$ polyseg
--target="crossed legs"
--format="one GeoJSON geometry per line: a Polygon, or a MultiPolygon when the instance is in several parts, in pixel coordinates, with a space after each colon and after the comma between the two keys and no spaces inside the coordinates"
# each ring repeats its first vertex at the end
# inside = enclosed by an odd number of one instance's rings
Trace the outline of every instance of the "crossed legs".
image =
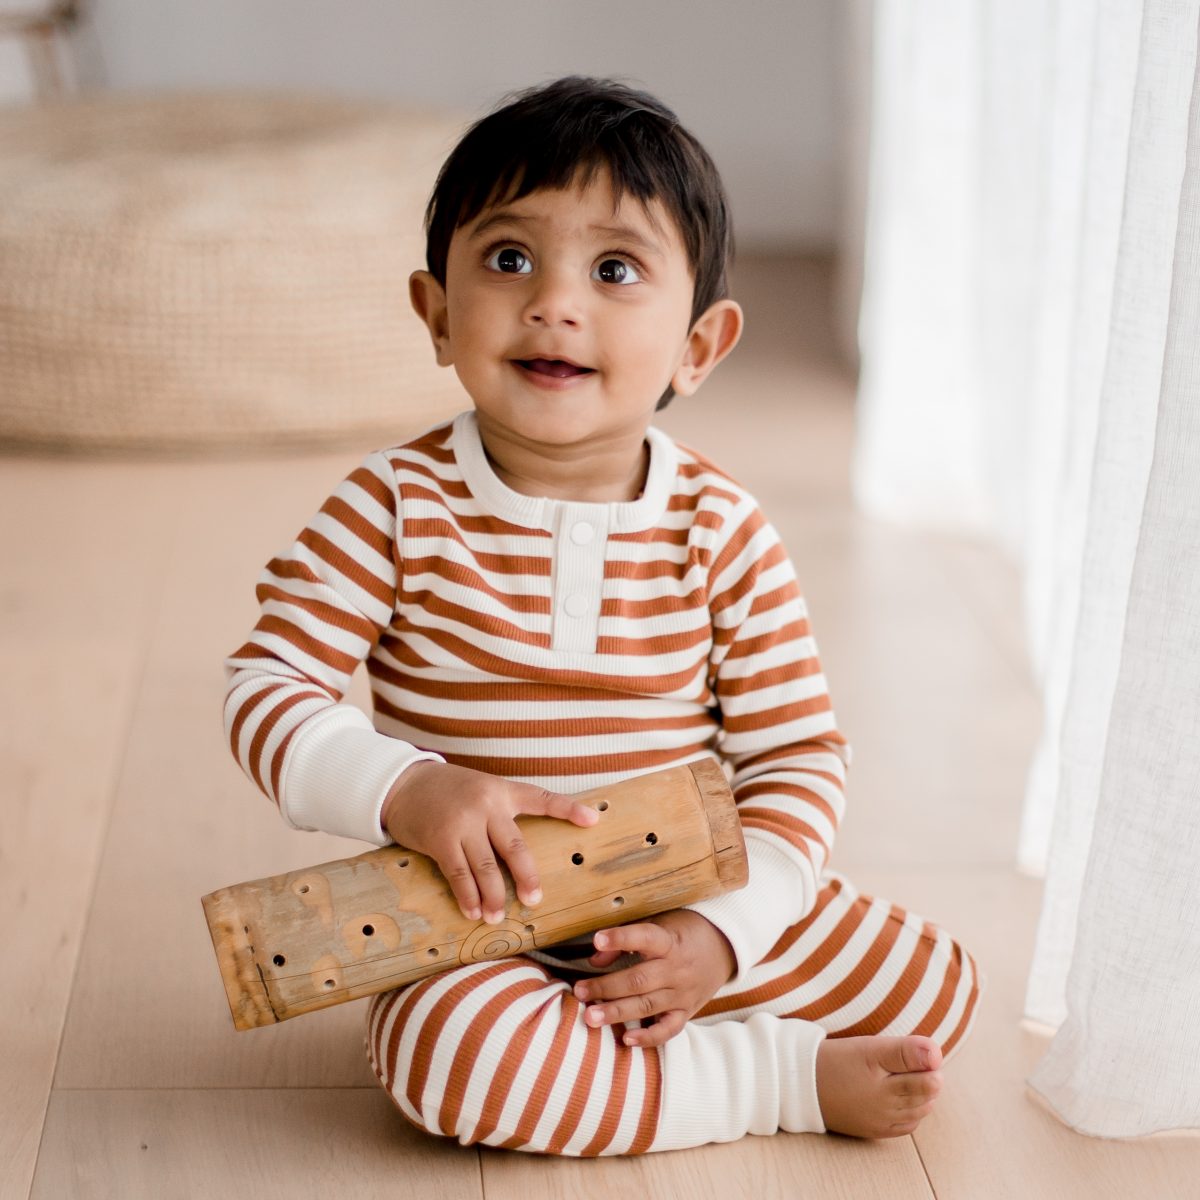
{"type": "MultiPolygon", "coordinates": [[[[777,1131],[823,1132],[839,1093],[818,1094],[818,1064],[825,1039],[855,1039],[854,1049],[884,1054],[874,1078],[917,1111],[922,1094],[915,1056],[922,1043],[900,1039],[919,1034],[948,1062],[968,1035],[977,1013],[982,981],[971,956],[945,930],[883,899],[860,894],[844,876],[826,870],[817,903],[737,985],[727,984],[664,1046],[647,1049],[622,1045],[623,1024],[590,1028],[566,978],[525,956],[463,966],[374,998],[367,1016],[367,1050],[375,1074],[405,1117],[423,1130],[460,1140],[540,1153],[588,1157],[681,1148],[777,1131]]],[[[823,1069],[828,1080],[835,1067],[827,1050],[823,1069]]],[[[888,1135],[848,1129],[866,1137],[888,1135]]]]}

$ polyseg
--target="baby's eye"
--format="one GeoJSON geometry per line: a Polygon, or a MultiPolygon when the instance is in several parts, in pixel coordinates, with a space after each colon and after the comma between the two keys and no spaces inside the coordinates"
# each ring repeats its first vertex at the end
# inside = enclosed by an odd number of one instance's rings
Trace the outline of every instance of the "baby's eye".
{"type": "Polygon", "coordinates": [[[636,267],[631,263],[625,260],[610,257],[600,262],[592,273],[592,277],[602,282],[613,284],[631,284],[641,281],[636,267]]]}
{"type": "Polygon", "coordinates": [[[532,265],[524,253],[514,247],[509,246],[500,248],[490,254],[485,261],[485,265],[493,269],[504,273],[523,274],[532,272],[532,265]]]}

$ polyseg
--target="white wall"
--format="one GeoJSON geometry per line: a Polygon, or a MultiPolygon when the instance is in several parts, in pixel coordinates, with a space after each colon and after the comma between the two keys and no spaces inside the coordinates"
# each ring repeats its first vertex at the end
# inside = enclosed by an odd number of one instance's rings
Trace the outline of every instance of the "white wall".
{"type": "Polygon", "coordinates": [[[637,0],[201,0],[91,0],[85,25],[71,37],[80,86],[125,89],[220,87],[312,88],[457,108],[476,116],[487,110],[503,92],[571,72],[622,76],[663,98],[708,147],[726,180],[741,246],[832,247],[838,239],[841,184],[838,0],[637,0]]]}

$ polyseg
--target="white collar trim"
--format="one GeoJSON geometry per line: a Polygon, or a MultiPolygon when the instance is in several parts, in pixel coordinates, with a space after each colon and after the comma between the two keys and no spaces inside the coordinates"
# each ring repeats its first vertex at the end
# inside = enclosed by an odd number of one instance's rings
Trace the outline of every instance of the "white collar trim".
{"type": "Polygon", "coordinates": [[[650,463],[643,494],[634,501],[586,503],[525,495],[510,488],[494,472],[482,446],[475,410],[468,410],[454,418],[452,443],[454,455],[465,482],[476,499],[491,513],[513,524],[553,531],[559,509],[568,504],[582,516],[588,508],[606,511],[608,532],[638,532],[654,527],[665,513],[678,468],[677,448],[670,436],[651,425],[646,435],[650,450],[650,463]]]}

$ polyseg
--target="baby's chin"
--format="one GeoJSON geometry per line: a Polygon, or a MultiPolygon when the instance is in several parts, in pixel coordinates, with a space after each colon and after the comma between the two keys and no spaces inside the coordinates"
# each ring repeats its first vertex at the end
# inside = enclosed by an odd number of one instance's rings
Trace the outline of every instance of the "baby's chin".
{"type": "Polygon", "coordinates": [[[653,415],[653,409],[645,413],[632,414],[627,421],[614,420],[611,414],[590,410],[594,407],[565,396],[557,396],[532,405],[507,406],[501,410],[476,403],[479,424],[485,433],[518,442],[550,448],[584,447],[590,444],[599,447],[630,439],[635,446],[644,435],[653,415]]]}

